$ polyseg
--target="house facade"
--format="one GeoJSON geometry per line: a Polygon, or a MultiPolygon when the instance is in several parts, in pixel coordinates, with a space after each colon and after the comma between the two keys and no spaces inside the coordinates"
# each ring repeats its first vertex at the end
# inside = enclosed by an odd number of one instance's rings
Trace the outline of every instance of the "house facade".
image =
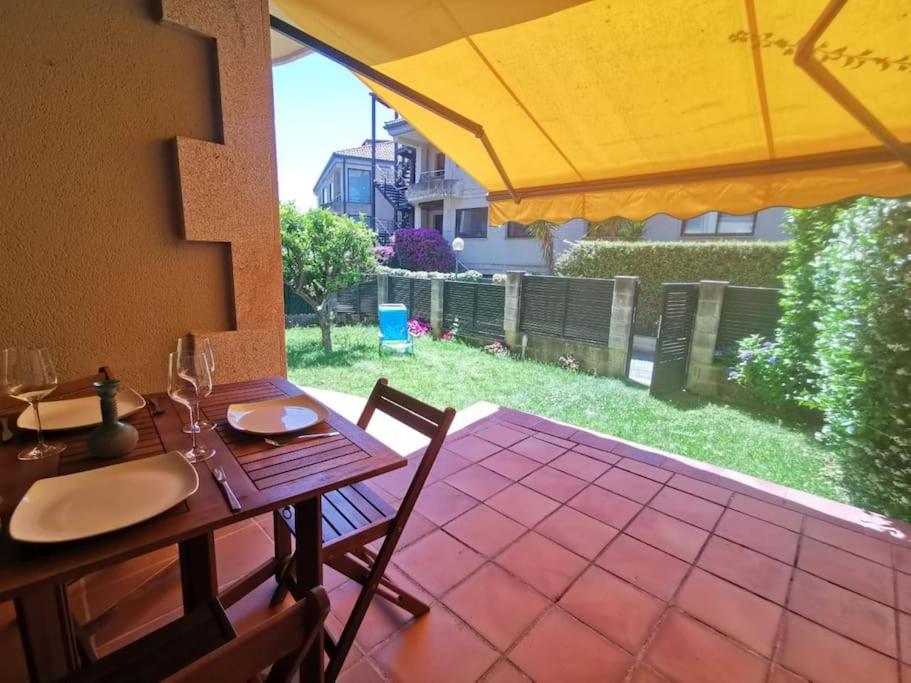
{"type": "Polygon", "coordinates": [[[393,223],[395,211],[390,201],[378,187],[384,181],[392,177],[394,171],[395,143],[389,140],[376,140],[376,186],[371,176],[372,156],[371,139],[366,139],[361,145],[336,151],[329,158],[314,187],[318,205],[322,208],[357,219],[364,215],[367,225],[375,224],[376,231],[383,237],[387,237],[394,228],[393,223]],[[372,215],[371,192],[374,196],[376,212],[374,221],[369,220],[372,215]]]}

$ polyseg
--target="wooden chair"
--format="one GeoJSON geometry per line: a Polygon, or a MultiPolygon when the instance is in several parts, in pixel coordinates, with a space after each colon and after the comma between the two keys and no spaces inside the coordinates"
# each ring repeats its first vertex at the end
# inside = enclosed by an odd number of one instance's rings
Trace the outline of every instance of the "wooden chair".
{"type": "MultiPolygon", "coordinates": [[[[357,424],[365,430],[376,411],[381,411],[430,438],[415,474],[397,511],[364,482],[328,493],[322,499],[323,560],[327,565],[361,584],[362,589],[337,643],[326,633],[325,646],[330,659],[326,674],[326,681],[334,681],[338,676],[373,597],[378,595],[418,617],[428,611],[429,606],[383,576],[455,416],[453,407],[441,411],[390,387],[386,378],[377,381],[357,424]],[[384,542],[377,554],[366,545],[385,536],[384,542]]],[[[290,535],[294,533],[293,509],[287,508],[274,515],[276,547],[290,547],[290,535]]],[[[258,570],[226,591],[222,598],[230,605],[270,576],[258,570]]],[[[290,591],[298,598],[293,569],[295,562],[285,562],[278,578],[279,586],[272,598],[273,605],[280,603],[290,591]]]]}
{"type": "Polygon", "coordinates": [[[274,683],[289,681],[321,631],[329,609],[329,600],[322,586],[310,591],[302,601],[266,621],[239,638],[217,602],[198,608],[144,637],[102,658],[72,675],[66,680],[81,683],[119,683],[127,680],[138,683],[157,683],[163,680],[183,683],[216,681],[227,682],[255,680],[261,671],[272,665],[267,682],[274,683]]]}

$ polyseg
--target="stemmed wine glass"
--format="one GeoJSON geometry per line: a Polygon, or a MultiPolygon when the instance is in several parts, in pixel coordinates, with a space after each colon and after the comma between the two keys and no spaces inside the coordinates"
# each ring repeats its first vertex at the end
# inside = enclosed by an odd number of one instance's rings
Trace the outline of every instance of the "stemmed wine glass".
{"type": "Polygon", "coordinates": [[[37,425],[37,445],[25,449],[18,454],[19,460],[35,460],[61,453],[67,447],[63,444],[44,442],[38,403],[58,386],[56,372],[48,350],[44,348],[38,349],[18,347],[4,349],[0,358],[0,387],[11,396],[28,403],[34,411],[37,425]]]}
{"type": "MultiPolygon", "coordinates": [[[[206,396],[212,391],[211,375],[207,358],[203,353],[180,353],[172,352],[169,356],[168,379],[168,394],[172,399],[188,408],[190,415],[190,424],[194,423],[197,417],[199,396],[206,396]]],[[[214,448],[198,444],[197,439],[198,431],[190,430],[191,448],[181,453],[191,463],[201,462],[212,457],[215,452],[214,448]]]]}
{"type": "MultiPolygon", "coordinates": [[[[192,335],[187,335],[177,340],[177,354],[182,355],[200,353],[205,356],[208,363],[210,376],[214,374],[215,368],[215,357],[209,337],[198,339],[192,335]]],[[[195,432],[199,433],[214,430],[216,425],[202,417],[198,399],[205,397],[197,395],[195,409],[195,418],[182,427],[182,432],[187,433],[195,432]]]]}

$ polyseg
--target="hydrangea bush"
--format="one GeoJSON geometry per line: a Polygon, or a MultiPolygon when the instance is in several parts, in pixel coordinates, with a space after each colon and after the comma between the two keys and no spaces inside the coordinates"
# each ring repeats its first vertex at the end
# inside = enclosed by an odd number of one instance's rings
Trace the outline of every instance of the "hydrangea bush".
{"type": "Polygon", "coordinates": [[[456,257],[450,245],[440,233],[432,229],[417,228],[419,229],[399,229],[394,234],[395,256],[398,266],[406,270],[450,272],[454,271],[456,267],[456,257]]]}

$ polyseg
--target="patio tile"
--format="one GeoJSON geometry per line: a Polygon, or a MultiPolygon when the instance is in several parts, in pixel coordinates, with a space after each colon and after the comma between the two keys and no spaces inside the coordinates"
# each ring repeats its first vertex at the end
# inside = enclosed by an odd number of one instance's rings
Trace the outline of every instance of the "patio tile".
{"type": "Polygon", "coordinates": [[[788,601],[789,609],[830,629],[890,656],[897,657],[897,638],[894,613],[892,609],[799,570],[795,573],[788,601]]]}
{"type": "Polygon", "coordinates": [[[588,484],[584,481],[548,466],[543,466],[520,481],[522,484],[560,502],[565,502],[585,488],[588,484]]]}
{"type": "Polygon", "coordinates": [[[667,457],[650,449],[642,448],[632,444],[619,443],[611,449],[613,452],[627,458],[631,458],[649,464],[659,466],[667,457]]]}
{"type": "Polygon", "coordinates": [[[602,487],[641,503],[647,503],[663,485],[649,479],[645,478],[621,469],[614,467],[593,482],[602,487]]]}
{"type": "Polygon", "coordinates": [[[607,470],[609,466],[597,460],[573,451],[570,451],[550,462],[550,466],[566,473],[580,478],[589,482],[593,481],[607,470]]]}
{"type": "Polygon", "coordinates": [[[666,607],[665,603],[595,566],[590,566],[560,600],[559,606],[629,652],[637,652],[646,639],[653,625],[666,607]]]}
{"type": "Polygon", "coordinates": [[[801,528],[803,515],[782,506],[764,502],[737,492],[730,503],[731,508],[774,524],[787,528],[792,531],[799,532],[801,528]]]}
{"type": "MultiPolygon", "coordinates": [[[[381,598],[374,598],[369,606],[363,622],[357,633],[356,642],[364,648],[369,650],[385,640],[401,627],[414,618],[411,614],[393,605],[389,602],[381,598]]],[[[339,623],[339,633],[348,619],[362,588],[358,583],[348,580],[329,594],[331,609],[331,613],[339,623]]]]}
{"type": "Polygon", "coordinates": [[[697,565],[750,591],[780,604],[784,604],[792,571],[791,567],[756,552],[730,542],[714,535],[709,540],[698,560],[697,565]]]}
{"type": "Polygon", "coordinates": [[[497,417],[503,419],[509,423],[519,425],[528,428],[536,428],[536,426],[544,421],[544,419],[533,414],[509,408],[500,407],[496,414],[497,417]]]}
{"type": "Polygon", "coordinates": [[[645,508],[626,529],[626,533],[636,538],[687,562],[692,564],[709,535],[706,531],[649,508],[645,508]]]}
{"type": "Polygon", "coordinates": [[[677,611],[672,611],[660,626],[647,655],[647,661],[656,668],[675,680],[696,681],[703,683],[765,683],[768,666],[768,662],[718,634],[714,631],[677,611]]]}
{"type": "Polygon", "coordinates": [[[570,437],[573,442],[593,447],[605,451],[613,452],[616,447],[623,445],[618,440],[590,433],[583,430],[578,430],[570,437]]]}
{"type": "Polygon", "coordinates": [[[497,652],[441,605],[436,605],[428,613],[410,623],[376,651],[370,655],[385,675],[397,681],[433,681],[437,683],[461,683],[478,679],[498,658],[497,652]]]}
{"type": "Polygon", "coordinates": [[[765,600],[739,587],[696,568],[689,574],[678,595],[676,602],[678,606],[699,620],[726,634],[767,657],[772,656],[776,636],[783,610],[779,605],[765,600]]]}
{"type": "Polygon", "coordinates": [[[482,556],[441,530],[437,530],[403,550],[396,553],[394,563],[427,590],[435,596],[440,596],[485,562],[482,556]]]}
{"type": "Polygon", "coordinates": [[[899,546],[893,546],[893,559],[895,568],[903,572],[911,574],[911,548],[899,546]]]}
{"type": "Polygon", "coordinates": [[[714,527],[724,510],[721,506],[685,492],[665,486],[649,503],[649,507],[656,509],[666,514],[704,529],[710,530],[714,527]]]}
{"type": "Polygon", "coordinates": [[[621,458],[617,455],[610,452],[582,444],[578,444],[574,446],[573,450],[587,456],[608,464],[612,465],[618,462],[621,458]]]}
{"type": "Polygon", "coordinates": [[[618,532],[618,530],[567,506],[563,506],[536,526],[536,531],[574,552],[590,560],[595,558],[618,532]]]}
{"type": "Polygon", "coordinates": [[[456,473],[447,478],[446,483],[482,501],[502,490],[511,484],[511,480],[479,465],[474,465],[456,473]]]}
{"type": "Polygon", "coordinates": [[[470,461],[477,462],[499,451],[501,447],[488,441],[486,441],[474,435],[467,435],[453,441],[447,439],[444,444],[444,449],[452,452],[470,461]]]}
{"type": "Polygon", "coordinates": [[[543,433],[539,431],[536,431],[529,434],[541,440],[553,445],[560,447],[567,450],[572,448],[575,446],[575,442],[569,439],[547,433],[543,433]]]}
{"type": "Polygon", "coordinates": [[[533,437],[529,437],[513,445],[510,450],[521,455],[525,456],[545,465],[566,451],[566,448],[551,443],[542,439],[533,437]]]}
{"type": "Polygon", "coordinates": [[[900,609],[911,614],[911,576],[905,574],[901,572],[895,572],[896,579],[897,599],[897,604],[900,609]]]}
{"type": "Polygon", "coordinates": [[[670,683],[670,680],[642,661],[632,673],[629,683],[670,683]]]}
{"type": "Polygon", "coordinates": [[[526,434],[521,431],[497,424],[484,428],[476,432],[476,436],[499,446],[506,448],[526,438],[526,434]]]}
{"type": "Polygon", "coordinates": [[[814,518],[808,517],[805,522],[804,534],[828,544],[891,567],[891,550],[888,543],[869,537],[857,532],[814,518]]]}
{"type": "Polygon", "coordinates": [[[775,664],[773,664],[770,672],[769,683],[810,683],[806,679],[775,664]]]}
{"type": "Polygon", "coordinates": [[[812,681],[820,683],[856,683],[860,681],[875,681],[879,683],[898,683],[898,673],[895,661],[889,658],[792,613],[786,613],[783,639],[777,658],[780,663],[788,669],[812,681]]]}
{"type": "Polygon", "coordinates": [[[487,500],[487,504],[491,507],[529,528],[535,525],[557,508],[559,504],[547,497],[520,484],[514,484],[487,500]]]}
{"type": "Polygon", "coordinates": [[[597,565],[622,578],[663,600],[667,601],[672,597],[689,568],[688,564],[674,557],[641,542],[623,533],[613,540],[596,561],[597,565]]]}
{"type": "Polygon", "coordinates": [[[510,659],[537,683],[563,683],[567,681],[599,681],[610,683],[622,681],[633,662],[632,657],[561,610],[555,609],[546,614],[518,644],[509,655],[510,659]]]}
{"type": "Polygon", "coordinates": [[[342,672],[338,679],[339,683],[384,683],[385,679],[375,668],[368,658],[363,658],[353,666],[342,672]]]}
{"type": "Polygon", "coordinates": [[[420,461],[420,458],[410,457],[405,467],[381,475],[370,479],[368,484],[378,487],[387,492],[400,499],[406,494],[408,488],[413,480],[420,461]]]}
{"type": "Polygon", "coordinates": [[[576,427],[569,425],[559,424],[549,420],[545,419],[535,425],[535,430],[541,432],[564,439],[568,439],[579,431],[576,427]]]}
{"type": "Polygon", "coordinates": [[[732,495],[732,491],[723,488],[715,485],[704,482],[682,474],[676,474],[669,480],[668,485],[672,487],[692,494],[721,505],[726,505],[732,495]]]}
{"type": "Polygon", "coordinates": [[[450,475],[466,468],[473,462],[451,451],[442,449],[438,454],[434,463],[428,476],[427,483],[432,483],[444,479],[450,475]]]}
{"type": "Polygon", "coordinates": [[[796,556],[798,540],[798,535],[781,527],[729,509],[724,513],[715,530],[716,534],[767,555],[788,564],[792,564],[796,556]]]}
{"type": "Polygon", "coordinates": [[[443,601],[451,610],[501,651],[506,650],[551,603],[548,599],[495,564],[486,564],[445,596],[443,601]]]}
{"type": "Polygon", "coordinates": [[[493,557],[514,541],[526,531],[525,527],[487,506],[482,504],[475,507],[447,524],[444,528],[452,535],[473,549],[489,557],[493,557]]]}
{"type": "Polygon", "coordinates": [[[552,599],[557,599],[584,569],[587,564],[585,560],[537,533],[532,531],[501,553],[495,560],[498,564],[523,580],[531,586],[552,599]]]}
{"type": "Polygon", "coordinates": [[[635,460],[627,458],[623,458],[617,464],[617,466],[628,471],[653,480],[660,483],[665,483],[673,476],[673,472],[635,460]]]}
{"type": "MultiPolygon", "coordinates": [[[[432,522],[415,510],[413,510],[408,520],[397,545],[397,550],[403,549],[438,528],[437,525],[432,522]]],[[[370,543],[367,546],[378,553],[386,537],[382,537],[370,543]]]]}
{"type": "Polygon", "coordinates": [[[483,683],[532,683],[530,679],[510,662],[504,658],[498,662],[483,679],[483,683]]]}
{"type": "Polygon", "coordinates": [[[482,461],[481,465],[503,476],[515,481],[521,479],[540,467],[540,463],[536,461],[509,450],[503,450],[482,461]]]}
{"type": "Polygon", "coordinates": [[[414,509],[435,524],[442,525],[476,505],[478,501],[444,482],[438,482],[423,489],[419,496],[414,509]]]}
{"type": "Polygon", "coordinates": [[[899,641],[899,659],[907,664],[911,662],[911,616],[900,612],[897,613],[898,619],[899,641]]]}
{"type": "Polygon", "coordinates": [[[641,505],[623,497],[594,485],[592,485],[582,491],[568,502],[568,505],[615,528],[621,529],[641,510],[641,505]]]}
{"type": "MultiPolygon", "coordinates": [[[[801,545],[797,566],[802,569],[826,580],[877,601],[890,605],[895,605],[893,581],[893,572],[887,567],[809,538],[804,538],[801,545]]],[[[911,582],[907,583],[911,589],[911,582]]]]}

